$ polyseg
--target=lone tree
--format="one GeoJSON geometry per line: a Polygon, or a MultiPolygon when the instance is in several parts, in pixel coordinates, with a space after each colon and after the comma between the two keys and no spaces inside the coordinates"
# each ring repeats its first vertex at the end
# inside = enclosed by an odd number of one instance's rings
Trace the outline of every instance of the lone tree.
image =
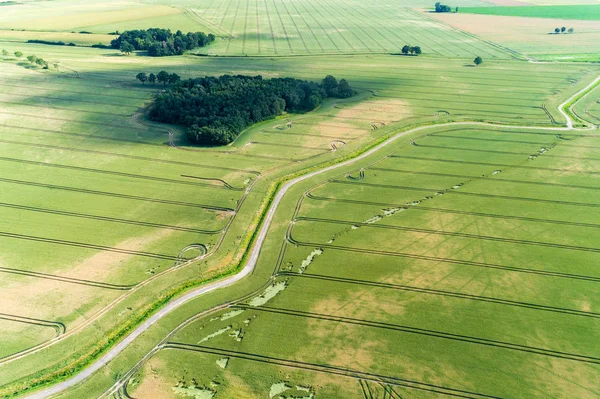
{"type": "Polygon", "coordinates": [[[153,84],[155,84],[156,80],[157,79],[155,74],[154,73],[150,73],[148,77],[148,81],[153,84]]]}
{"type": "Polygon", "coordinates": [[[144,84],[148,79],[148,77],[146,73],[145,72],[141,72],[136,75],[136,79],[137,79],[144,84]]]}
{"type": "Polygon", "coordinates": [[[473,61],[476,66],[481,65],[483,61],[481,57],[479,56],[478,56],[473,60],[475,61],[473,61]]]}
{"type": "Polygon", "coordinates": [[[123,41],[121,44],[120,49],[121,52],[126,54],[127,55],[128,55],[135,50],[134,46],[128,42],[127,41],[123,41]]]}
{"type": "Polygon", "coordinates": [[[561,33],[564,33],[566,31],[566,27],[562,26],[564,27],[561,27],[561,33]]]}
{"type": "Polygon", "coordinates": [[[574,32],[574,28],[569,28],[568,31],[569,35],[570,34],[574,32]]]}
{"type": "Polygon", "coordinates": [[[168,83],[170,75],[165,71],[163,70],[164,71],[160,71],[157,76],[157,80],[158,82],[162,82],[165,86],[168,83]]]}
{"type": "Polygon", "coordinates": [[[23,56],[23,53],[19,51],[15,51],[17,52],[14,52],[15,57],[20,58],[23,56]]]}

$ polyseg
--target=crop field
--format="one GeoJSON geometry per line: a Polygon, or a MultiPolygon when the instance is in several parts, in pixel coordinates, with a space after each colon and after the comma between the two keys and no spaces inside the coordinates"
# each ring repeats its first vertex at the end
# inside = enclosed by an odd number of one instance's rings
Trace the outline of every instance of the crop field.
{"type": "Polygon", "coordinates": [[[600,5],[594,5],[590,4],[586,5],[578,4],[580,5],[564,5],[542,6],[515,6],[493,7],[461,7],[459,12],[464,13],[523,17],[547,18],[569,20],[600,20],[600,5]]]}
{"type": "Polygon", "coordinates": [[[165,346],[129,381],[128,392],[135,398],[151,391],[168,398],[178,392],[214,391],[218,397],[262,397],[285,387],[292,394],[329,398],[380,397],[595,397],[600,374],[599,305],[596,296],[600,275],[596,270],[600,221],[595,192],[600,189],[598,163],[600,147],[596,134],[566,134],[498,128],[452,127],[414,138],[366,166],[316,182],[301,195],[296,205],[285,207],[292,218],[272,233],[275,242],[284,230],[279,252],[266,255],[261,267],[273,269],[274,282],[253,296],[240,300],[228,309],[193,322],[171,336],[165,346]]]}
{"type": "Polygon", "coordinates": [[[459,0],[455,5],[466,11],[441,15],[430,12],[433,2],[422,0],[333,1],[169,0],[46,1],[18,0],[0,7],[0,179],[0,397],[20,397],[83,374],[82,381],[63,390],[55,398],[316,398],[594,398],[600,383],[600,303],[598,294],[600,250],[600,143],[596,125],[600,125],[600,68],[595,63],[569,62],[536,63],[533,59],[573,61],[598,59],[595,21],[466,14],[468,6],[503,12],[496,4],[513,0],[459,0]],[[249,127],[227,147],[191,146],[184,127],[151,122],[146,115],[153,96],[171,86],[136,81],[137,73],[177,73],[183,79],[224,74],[298,78],[319,82],[328,74],[348,81],[357,94],[345,99],[330,97],[311,112],[282,115],[249,127]],[[119,50],[90,47],[116,38],[119,31],[154,27],[215,33],[215,43],[180,56],[150,57],[142,50],[125,56],[119,50]],[[421,56],[398,55],[406,44],[421,46],[421,56]],[[26,61],[31,54],[48,61],[48,70],[26,61]],[[33,44],[27,40],[63,41],[77,46],[33,44]],[[574,34],[547,34],[565,23],[574,34]],[[567,111],[576,129],[564,131],[567,111]],[[473,66],[475,56],[483,57],[483,65],[473,66]]]}
{"type": "Polygon", "coordinates": [[[583,20],[573,20],[484,15],[459,13],[457,14],[435,14],[434,18],[458,28],[479,36],[485,39],[499,44],[512,50],[530,57],[542,60],[571,61],[599,61],[596,43],[600,40],[600,32],[597,21],[583,20]],[[573,34],[554,34],[554,28],[563,27],[575,29],[573,34]]]}

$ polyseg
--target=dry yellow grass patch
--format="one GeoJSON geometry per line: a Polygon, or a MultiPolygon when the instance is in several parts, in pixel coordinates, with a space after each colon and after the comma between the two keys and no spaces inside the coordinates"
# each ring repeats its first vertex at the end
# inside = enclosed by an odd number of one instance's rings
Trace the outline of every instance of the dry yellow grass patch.
{"type": "Polygon", "coordinates": [[[395,99],[386,99],[384,100],[375,100],[363,102],[353,106],[341,109],[336,116],[339,118],[345,118],[365,121],[371,123],[389,123],[402,120],[412,116],[410,108],[408,104],[405,100],[395,99]]]}

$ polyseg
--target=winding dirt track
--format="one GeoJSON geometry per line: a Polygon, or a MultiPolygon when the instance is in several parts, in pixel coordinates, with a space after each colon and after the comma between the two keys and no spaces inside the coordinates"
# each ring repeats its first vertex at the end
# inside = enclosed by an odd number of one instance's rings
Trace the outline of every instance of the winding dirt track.
{"type": "MultiPolygon", "coordinates": [[[[595,85],[600,81],[600,76],[558,106],[558,110],[566,119],[566,127],[558,127],[518,126],[493,124],[478,122],[455,122],[417,127],[410,130],[398,133],[364,153],[354,158],[296,178],[285,183],[277,193],[268,211],[246,264],[238,274],[232,276],[198,288],[170,302],[138,327],[109,351],[77,375],[51,387],[25,397],[29,399],[40,399],[47,398],[62,392],[84,381],[111,361],[130,345],[138,337],[161,319],[182,305],[199,296],[218,289],[230,286],[249,275],[255,268],[267,234],[275,214],[284,196],[294,185],[318,175],[350,165],[371,155],[401,138],[413,133],[434,128],[453,126],[487,126],[520,129],[527,129],[561,131],[582,130],[573,128],[573,122],[569,115],[562,109],[571,101],[595,85]]],[[[595,126],[590,126],[586,129],[595,129],[595,126]]]]}

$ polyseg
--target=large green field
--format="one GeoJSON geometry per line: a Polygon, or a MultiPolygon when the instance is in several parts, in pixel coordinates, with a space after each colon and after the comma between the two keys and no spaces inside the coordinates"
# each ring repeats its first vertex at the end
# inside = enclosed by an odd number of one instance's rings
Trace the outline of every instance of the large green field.
{"type": "Polygon", "coordinates": [[[565,5],[533,6],[514,6],[492,7],[460,7],[460,13],[469,13],[489,15],[511,16],[524,17],[546,18],[570,20],[600,20],[600,5],[594,4],[583,4],[579,5],[565,5]]]}
{"type": "MultiPolygon", "coordinates": [[[[56,397],[216,398],[269,398],[597,397],[600,359],[598,281],[599,167],[600,86],[581,92],[600,75],[600,67],[592,63],[533,63],[517,52],[429,14],[430,2],[276,1],[223,0],[193,1],[24,1],[0,7],[0,77],[0,353],[0,397],[26,396],[30,391],[69,379],[98,359],[155,313],[191,290],[239,272],[247,263],[261,225],[269,228],[253,273],[231,286],[199,296],[157,321],[101,370],[56,397]],[[281,116],[248,128],[229,147],[194,147],[186,141],[184,127],[151,123],[145,112],[154,95],[169,86],[136,82],[135,75],[163,70],[188,78],[239,74],[319,80],[330,74],[348,80],[357,93],[349,99],[329,99],[313,112],[281,116]],[[181,56],[152,58],[140,51],[127,56],[116,50],[89,47],[116,37],[113,31],[151,27],[212,32],[218,36],[216,44],[181,56]],[[286,181],[354,158],[359,161],[297,183],[284,195],[269,224],[265,213],[286,181]],[[578,93],[569,112],[580,130],[562,131],[567,121],[559,105],[578,93]],[[421,57],[396,55],[405,44],[422,46],[421,57]],[[25,43],[33,39],[73,42],[76,47],[25,43]],[[49,61],[49,70],[30,64],[25,57],[33,55],[49,61]],[[399,137],[361,159],[367,150],[391,137],[399,137]],[[473,57],[482,56],[484,64],[474,67],[473,57]]],[[[457,6],[485,6],[484,1],[463,0],[457,6]]]]}

